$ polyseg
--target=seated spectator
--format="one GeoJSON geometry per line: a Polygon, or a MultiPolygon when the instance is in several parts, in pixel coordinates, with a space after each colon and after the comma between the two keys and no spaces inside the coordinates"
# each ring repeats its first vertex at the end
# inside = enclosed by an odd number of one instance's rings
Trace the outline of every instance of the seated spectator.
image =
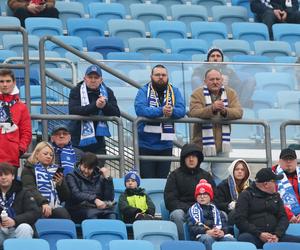
{"type": "Polygon", "coordinates": [[[188,215],[188,224],[191,236],[193,240],[197,240],[201,242],[206,246],[206,250],[212,250],[212,244],[216,241],[237,241],[231,234],[228,234],[228,229],[227,224],[226,217],[223,213],[219,211],[213,202],[214,193],[212,187],[205,179],[201,179],[195,190],[195,197],[196,203],[189,208],[188,215]]]}
{"type": "Polygon", "coordinates": [[[197,184],[199,183],[200,179],[206,179],[215,189],[215,184],[210,174],[204,170],[200,168],[200,164],[202,163],[204,158],[200,147],[196,144],[185,144],[182,148],[180,159],[180,167],[172,172],[168,177],[164,192],[164,199],[166,207],[170,212],[170,220],[176,224],[178,232],[179,239],[183,240],[184,238],[183,225],[186,220],[185,216],[187,211],[192,205],[195,201],[194,196],[194,192],[197,184]]]}
{"type": "Polygon", "coordinates": [[[59,126],[55,126],[53,130],[52,129],[51,142],[55,152],[55,163],[63,168],[64,168],[64,176],[66,176],[69,172],[73,172],[74,168],[76,165],[80,160],[82,155],[83,155],[83,151],[72,146],[71,139],[71,135],[68,127],[64,125],[57,125],[59,126]]]}
{"type": "Polygon", "coordinates": [[[32,238],[34,233],[33,226],[36,221],[41,215],[41,211],[31,193],[23,188],[21,182],[15,179],[14,171],[14,167],[7,163],[0,163],[0,189],[1,193],[0,198],[0,203],[1,215],[3,210],[6,211],[8,217],[4,220],[2,215],[1,227],[0,232],[0,247],[2,250],[4,240],[10,238],[32,238]]]}
{"type": "Polygon", "coordinates": [[[25,19],[29,17],[42,17],[59,18],[59,13],[58,11],[55,7],[55,0],[8,0],[7,4],[12,11],[15,17],[16,17],[20,20],[22,27],[25,27],[25,19]]]}
{"type": "Polygon", "coordinates": [[[233,161],[231,165],[229,166],[228,170],[230,174],[228,178],[222,181],[217,187],[217,191],[215,197],[214,202],[218,208],[228,214],[228,221],[230,225],[234,225],[234,213],[237,200],[240,193],[244,190],[249,187],[250,182],[249,177],[250,179],[250,169],[246,161],[242,159],[238,159],[233,161]]]}
{"type": "Polygon", "coordinates": [[[124,177],[125,186],[126,186],[125,192],[120,195],[118,204],[121,215],[125,223],[132,223],[136,220],[149,220],[154,219],[155,211],[155,207],[150,197],[146,194],[144,189],[140,187],[140,178],[135,171],[129,171],[124,177]]]}
{"type": "Polygon", "coordinates": [[[256,19],[258,22],[262,22],[268,26],[270,38],[272,40],[274,39],[272,29],[272,25],[275,23],[300,23],[300,18],[299,5],[298,0],[267,0],[269,1],[261,0],[250,0],[251,11],[256,15],[256,19]]]}
{"type": "Polygon", "coordinates": [[[67,185],[64,179],[63,169],[54,164],[55,160],[54,154],[54,150],[50,143],[43,141],[37,144],[33,152],[25,164],[21,175],[21,179],[25,188],[32,192],[33,196],[39,205],[42,209],[42,213],[43,217],[50,218],[61,218],[70,219],[70,216],[66,209],[62,206],[62,202],[66,201],[69,197],[69,190],[67,185]]]}
{"type": "Polygon", "coordinates": [[[82,220],[89,219],[95,219],[99,218],[106,219],[115,219],[116,215],[114,211],[114,192],[113,181],[109,174],[109,170],[103,167],[99,169],[98,167],[99,163],[96,155],[87,151],[82,157],[77,168],[74,169],[74,172],[68,174],[66,178],[71,193],[71,197],[66,206],[71,215],[73,220],[77,223],[81,223],[82,220]]]}

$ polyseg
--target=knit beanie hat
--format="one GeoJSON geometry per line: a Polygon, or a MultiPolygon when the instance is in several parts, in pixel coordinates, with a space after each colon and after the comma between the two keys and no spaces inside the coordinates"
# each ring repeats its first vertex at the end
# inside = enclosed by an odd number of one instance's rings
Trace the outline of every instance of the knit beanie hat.
{"type": "Polygon", "coordinates": [[[222,58],[222,61],[224,61],[224,55],[222,50],[221,49],[216,47],[213,47],[209,49],[207,53],[207,60],[205,61],[209,62],[209,58],[213,52],[217,51],[221,54],[222,58]]]}
{"type": "Polygon", "coordinates": [[[208,193],[210,197],[211,200],[213,200],[214,195],[213,190],[211,184],[208,183],[207,180],[203,179],[201,179],[197,185],[195,191],[195,199],[197,199],[197,197],[199,194],[208,193]]]}
{"type": "Polygon", "coordinates": [[[129,171],[124,177],[124,183],[126,187],[126,181],[127,183],[128,179],[132,179],[136,181],[137,183],[138,188],[140,185],[140,178],[137,172],[135,171],[129,171]]]}

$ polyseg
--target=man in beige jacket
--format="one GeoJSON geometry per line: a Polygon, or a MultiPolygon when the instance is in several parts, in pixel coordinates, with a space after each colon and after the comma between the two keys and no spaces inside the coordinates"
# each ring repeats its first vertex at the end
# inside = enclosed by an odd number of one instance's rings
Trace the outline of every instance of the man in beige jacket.
{"type": "MultiPolygon", "coordinates": [[[[192,93],[190,103],[190,110],[189,114],[191,117],[195,117],[203,119],[220,119],[229,120],[242,118],[243,111],[235,91],[229,87],[223,85],[223,80],[222,75],[218,69],[209,69],[205,74],[204,85],[198,88],[192,93]]],[[[203,148],[203,154],[206,156],[213,156],[228,157],[230,149],[230,125],[216,124],[206,123],[208,124],[194,124],[193,131],[193,141],[198,144],[203,148]]],[[[206,165],[202,164],[202,168],[209,170],[209,165],[211,165],[211,172],[214,178],[217,183],[224,179],[228,176],[227,165],[223,163],[213,163],[206,165]]]]}

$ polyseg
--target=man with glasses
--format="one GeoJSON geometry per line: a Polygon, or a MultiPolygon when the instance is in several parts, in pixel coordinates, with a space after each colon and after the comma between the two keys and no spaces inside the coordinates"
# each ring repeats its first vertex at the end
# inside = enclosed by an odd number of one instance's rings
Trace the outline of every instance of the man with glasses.
{"type": "MultiPolygon", "coordinates": [[[[94,115],[95,116],[120,116],[120,111],[116,99],[112,90],[103,82],[101,68],[97,65],[92,65],[87,68],[83,81],[78,84],[75,88],[71,90],[69,97],[69,114],[75,115],[88,116],[94,115]]],[[[70,129],[72,137],[72,144],[85,152],[91,152],[97,154],[106,154],[105,143],[105,136],[110,137],[111,135],[107,123],[103,121],[96,121],[87,120],[83,121],[72,121],[70,129]]],[[[105,161],[101,159],[100,167],[104,167],[105,161]]]]}
{"type": "Polygon", "coordinates": [[[238,241],[250,242],[256,245],[257,249],[262,249],[264,243],[271,242],[300,242],[300,237],[286,234],[289,223],[285,211],[283,202],[276,190],[276,182],[282,180],[284,176],[281,174],[275,174],[271,168],[263,168],[257,172],[254,183],[240,194],[236,206],[236,213],[235,222],[240,233],[238,237],[238,241]]]}
{"type": "Polygon", "coordinates": [[[5,162],[9,163],[17,168],[19,167],[19,159],[27,150],[32,138],[31,120],[29,111],[26,105],[20,101],[19,94],[19,90],[17,86],[14,74],[11,70],[7,69],[2,69],[0,72],[0,162],[5,162]]]}
{"type": "MultiPolygon", "coordinates": [[[[164,117],[175,119],[181,118],[185,116],[185,107],[182,96],[177,88],[172,85],[169,81],[167,69],[162,65],[157,65],[152,69],[151,76],[151,81],[145,85],[139,90],[135,99],[135,109],[137,116],[147,117],[151,119],[155,118],[164,117]]],[[[175,138],[175,130],[174,123],[170,121],[171,122],[155,123],[140,123],[138,128],[139,144],[139,151],[140,155],[163,156],[172,156],[173,141],[175,138]]],[[[142,178],[166,178],[169,172],[171,161],[164,161],[153,160],[149,161],[140,161],[140,174],[142,178]]]]}

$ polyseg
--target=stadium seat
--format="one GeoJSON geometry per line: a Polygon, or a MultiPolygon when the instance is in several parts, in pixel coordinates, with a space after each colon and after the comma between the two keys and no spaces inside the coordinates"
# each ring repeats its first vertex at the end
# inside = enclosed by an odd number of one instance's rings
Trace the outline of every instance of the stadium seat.
{"type": "Polygon", "coordinates": [[[151,74],[151,70],[149,69],[134,69],[136,70],[131,70],[128,75],[129,75],[129,78],[134,79],[139,83],[142,85],[143,85],[149,82],[149,77],[151,74]]]}
{"type": "MultiPolygon", "coordinates": [[[[299,114],[300,110],[300,91],[291,90],[289,91],[278,91],[277,93],[278,107],[284,109],[289,109],[297,111],[299,114]]],[[[299,225],[298,228],[299,230],[299,225]]],[[[292,225],[291,226],[292,228],[292,225]]],[[[299,232],[300,234],[300,231],[299,232]]]]}
{"type": "Polygon", "coordinates": [[[160,249],[163,250],[181,250],[185,249],[192,250],[204,250],[206,249],[204,244],[202,242],[196,241],[192,241],[187,240],[183,241],[171,241],[163,242],[160,249]]]}
{"type": "Polygon", "coordinates": [[[96,37],[97,36],[104,36],[105,28],[105,24],[102,20],[93,18],[85,18],[87,19],[81,18],[71,18],[67,20],[67,29],[68,35],[73,36],[77,36],[81,38],[83,42],[83,45],[86,46],[86,38],[92,36],[96,37]]]}
{"type": "Polygon", "coordinates": [[[3,246],[5,250],[14,250],[18,249],[27,250],[51,250],[47,241],[42,239],[31,239],[13,238],[8,238],[10,239],[6,239],[3,243],[3,246]]]}
{"type": "Polygon", "coordinates": [[[176,53],[180,54],[187,55],[191,56],[195,54],[206,54],[208,49],[208,46],[205,40],[199,39],[173,39],[170,41],[171,45],[171,49],[172,53],[176,53]]]}
{"type": "MultiPolygon", "coordinates": [[[[21,26],[19,19],[13,16],[0,16],[0,27],[6,27],[10,26],[17,27],[21,26]]],[[[5,34],[18,34],[18,32],[16,31],[1,31],[0,34],[0,40],[2,45],[2,36],[5,34]]]]}
{"type": "MultiPolygon", "coordinates": [[[[58,61],[52,61],[54,58],[59,60],[61,58],[60,54],[54,51],[45,50],[45,55],[46,65],[45,63],[46,68],[58,68],[62,66],[64,64],[65,67],[65,63],[58,61]]],[[[39,70],[39,61],[35,61],[32,59],[36,58],[38,59],[40,58],[39,51],[37,50],[30,50],[29,53],[30,67],[31,69],[34,68],[38,70],[39,70]]]]}
{"type": "Polygon", "coordinates": [[[251,12],[250,4],[249,0],[231,0],[231,4],[234,6],[242,6],[246,8],[247,10],[248,15],[250,18],[254,18],[254,15],[252,11],[251,12]]]}
{"type": "Polygon", "coordinates": [[[140,249],[147,250],[154,250],[154,246],[150,242],[142,240],[114,240],[109,243],[109,249],[112,250],[134,250],[132,249],[138,250],[142,250],[140,249]]]}
{"type": "Polygon", "coordinates": [[[50,250],[56,250],[56,242],[61,239],[75,239],[77,238],[76,227],[73,221],[72,220],[64,219],[52,219],[46,218],[48,219],[38,219],[36,223],[35,224],[36,231],[39,238],[42,239],[46,240],[49,244],[50,246],[50,250]]]}
{"type": "Polygon", "coordinates": [[[263,246],[263,250],[296,250],[300,249],[300,243],[292,242],[277,242],[273,243],[265,243],[263,246]]]}
{"type": "Polygon", "coordinates": [[[104,2],[106,1],[98,0],[75,0],[78,2],[82,3],[82,4],[84,7],[85,13],[88,14],[89,12],[89,4],[91,3],[95,3],[104,2]]]}
{"type": "Polygon", "coordinates": [[[19,56],[16,54],[18,53],[12,50],[2,49],[0,51],[0,63],[3,63],[5,60],[10,58],[11,57],[15,57],[19,56]]]}
{"type": "MultiPolygon", "coordinates": [[[[173,61],[177,62],[184,61],[189,61],[191,60],[191,56],[186,54],[172,53],[168,54],[154,53],[150,55],[148,59],[152,61],[173,61]]],[[[182,65],[180,65],[178,66],[182,68],[182,65]]],[[[168,68],[169,72],[170,70],[169,65],[168,68]]]]}
{"type": "Polygon", "coordinates": [[[119,3],[123,5],[125,9],[127,14],[130,14],[130,5],[133,4],[142,4],[146,2],[143,0],[112,0],[109,2],[115,2],[119,3]]]}
{"type": "Polygon", "coordinates": [[[189,32],[191,32],[190,26],[191,22],[200,21],[208,21],[208,15],[207,10],[204,6],[198,5],[172,5],[171,8],[171,13],[173,20],[175,20],[183,22],[186,24],[187,30],[189,32]]]}
{"type": "Polygon", "coordinates": [[[260,109],[274,108],[277,102],[277,96],[273,93],[269,91],[265,90],[261,90],[259,89],[254,91],[252,96],[253,106],[253,110],[257,112],[260,109]]]}
{"type": "Polygon", "coordinates": [[[63,35],[63,28],[62,21],[59,19],[54,18],[38,17],[31,17],[25,19],[25,26],[28,33],[28,34],[35,35],[41,37],[45,35],[53,36],[54,35],[63,35]]]}
{"type": "Polygon", "coordinates": [[[269,34],[268,29],[266,25],[262,23],[242,22],[236,22],[232,24],[232,31],[233,39],[236,39],[245,40],[249,42],[251,47],[251,50],[254,50],[254,44],[253,46],[254,41],[270,40],[269,39],[269,34]]]}
{"type": "Polygon", "coordinates": [[[254,42],[255,54],[258,55],[262,55],[267,56],[273,58],[276,56],[290,56],[292,52],[290,45],[286,42],[280,41],[256,41],[254,42]]]}
{"type": "Polygon", "coordinates": [[[290,223],[286,231],[286,234],[294,235],[296,236],[300,236],[300,224],[298,224],[290,223]]]}
{"type": "Polygon", "coordinates": [[[212,250],[224,250],[233,249],[250,250],[257,250],[256,246],[253,244],[249,242],[229,241],[231,242],[226,241],[228,242],[222,241],[218,241],[220,242],[214,242],[212,246],[212,250]]]}
{"type": "MultiPolygon", "coordinates": [[[[134,108],[132,104],[133,104],[138,91],[138,89],[134,87],[130,86],[126,86],[128,87],[111,87],[112,91],[113,90],[118,101],[118,104],[121,110],[133,116],[135,116],[135,112],[134,108]]],[[[125,189],[124,180],[125,179],[122,179],[123,185],[124,188],[122,189],[118,188],[117,190],[120,194],[120,191],[125,189]]],[[[143,186],[142,186],[143,188],[145,187],[143,186]]]]}
{"type": "Polygon", "coordinates": [[[245,22],[249,21],[248,15],[247,13],[247,9],[241,6],[213,6],[212,9],[212,15],[213,21],[217,22],[221,22],[225,24],[226,24],[228,32],[228,33],[232,34],[231,26],[232,28],[232,23],[237,22],[245,22]]]}
{"type": "Polygon", "coordinates": [[[125,191],[125,187],[124,178],[113,178],[114,189],[115,193],[115,201],[118,201],[119,200],[119,196],[125,191]]]}
{"type": "Polygon", "coordinates": [[[234,55],[236,56],[232,56],[231,59],[232,62],[243,62],[264,63],[270,63],[272,62],[271,58],[270,58],[266,56],[250,55],[234,55]]]}
{"type": "Polygon", "coordinates": [[[170,40],[173,39],[181,39],[186,38],[186,26],[183,22],[179,21],[173,21],[158,20],[154,21],[150,21],[149,24],[149,28],[151,35],[151,37],[155,38],[159,38],[164,40],[166,44],[167,48],[170,48],[170,40]]]}
{"type": "Polygon", "coordinates": [[[299,58],[300,54],[300,41],[299,41],[295,43],[295,48],[296,56],[298,56],[299,58]]]}
{"type": "MultiPolygon", "coordinates": [[[[23,54],[23,49],[24,45],[23,40],[23,36],[20,34],[6,34],[2,36],[3,46],[3,48],[8,50],[12,50],[16,52],[18,56],[22,56],[23,54]]],[[[39,48],[39,37],[34,35],[28,35],[28,49],[31,50],[38,50],[39,48]]]]}
{"type": "MultiPolygon", "coordinates": [[[[66,52],[65,57],[65,58],[69,59],[76,64],[77,64],[81,61],[83,61],[86,59],[83,59],[74,54],[70,52],[66,52]]],[[[102,54],[101,54],[97,52],[89,51],[85,51],[81,53],[86,54],[84,55],[88,56],[96,60],[103,60],[103,58],[102,54]]]]}
{"type": "Polygon", "coordinates": [[[208,12],[208,16],[212,17],[212,10],[211,10],[213,6],[222,5],[226,5],[226,0],[192,0],[192,4],[196,5],[200,5],[205,6],[208,12]]]}
{"type": "MultiPolygon", "coordinates": [[[[59,77],[65,80],[70,82],[71,84],[73,81],[73,73],[72,69],[68,68],[46,68],[46,70],[47,70],[51,73],[58,76],[59,77]]],[[[62,86],[62,85],[55,81],[51,79],[48,80],[48,85],[52,87],[52,89],[55,85],[55,87],[62,86]]]]}
{"type": "Polygon", "coordinates": [[[279,41],[283,41],[289,43],[293,51],[294,50],[295,52],[295,42],[299,41],[300,39],[300,28],[298,24],[292,23],[278,23],[273,25],[272,26],[274,40],[279,41]]]}
{"type": "Polygon", "coordinates": [[[206,41],[209,47],[212,45],[213,40],[220,39],[227,39],[227,29],[225,24],[220,22],[206,22],[199,21],[195,22],[191,22],[191,26],[192,38],[195,39],[202,39],[206,41]]]}
{"type": "Polygon", "coordinates": [[[187,241],[191,240],[189,229],[188,223],[186,221],[183,225],[184,238],[186,242],[187,241]]]}
{"type": "MultiPolygon", "coordinates": [[[[70,46],[80,51],[83,51],[83,43],[80,37],[74,36],[54,36],[55,38],[59,40],[65,44],[70,46]]],[[[45,46],[47,50],[55,51],[55,52],[59,53],[61,57],[65,57],[65,53],[68,51],[56,43],[49,42],[51,41],[46,41],[46,46],[45,46]]]]}
{"type": "MultiPolygon", "coordinates": [[[[39,85],[30,85],[30,100],[33,101],[41,101],[41,86],[39,85]]],[[[56,97],[58,96],[54,96],[52,91],[48,88],[46,88],[47,101],[58,101],[60,100],[56,97]]],[[[21,85],[19,89],[20,93],[20,97],[21,99],[25,99],[25,85],[21,85]]]]}
{"type": "MultiPolygon", "coordinates": [[[[20,88],[20,86],[25,85],[25,74],[23,69],[15,69],[14,72],[17,86],[20,88]]],[[[30,85],[40,85],[40,81],[39,72],[37,69],[30,69],[30,85]]]]}
{"type": "Polygon", "coordinates": [[[206,61],[207,57],[207,54],[196,54],[192,55],[192,61],[198,61],[202,62],[206,61]]]}
{"type": "Polygon", "coordinates": [[[82,250],[87,249],[92,250],[102,250],[102,246],[101,245],[97,240],[85,239],[62,239],[64,240],[59,240],[57,243],[57,250],[82,250]]]}
{"type": "Polygon", "coordinates": [[[213,45],[221,49],[226,56],[230,58],[236,55],[246,55],[250,54],[251,48],[250,50],[250,46],[248,42],[244,40],[229,40],[217,39],[213,41],[213,45]]]}
{"type": "Polygon", "coordinates": [[[132,52],[136,52],[143,53],[147,58],[150,54],[155,53],[165,53],[166,51],[166,45],[164,41],[164,40],[157,38],[130,38],[129,40],[128,38],[129,51],[132,52]]]}
{"type": "Polygon", "coordinates": [[[182,6],[186,5],[186,2],[190,2],[190,0],[151,0],[151,3],[159,4],[165,7],[167,11],[167,14],[170,15],[171,15],[171,7],[174,5],[182,5],[182,6]]]}
{"type": "Polygon", "coordinates": [[[110,52],[123,52],[124,50],[124,44],[121,38],[115,37],[87,37],[86,40],[87,46],[87,50],[89,51],[93,51],[98,52],[102,54],[104,59],[106,59],[107,54],[110,52]]]}
{"type": "Polygon", "coordinates": [[[100,242],[103,250],[109,250],[109,242],[113,240],[127,240],[127,235],[126,226],[123,221],[108,219],[110,220],[102,219],[89,219],[83,221],[81,226],[82,228],[83,239],[92,239],[96,240],[100,242]]]}
{"type": "Polygon", "coordinates": [[[154,245],[154,249],[156,250],[160,250],[160,246],[162,242],[173,240],[178,240],[178,236],[176,224],[175,223],[170,221],[152,220],[138,220],[140,221],[135,221],[133,224],[133,229],[134,239],[137,240],[145,240],[149,241],[154,245]]]}
{"type": "Polygon", "coordinates": [[[277,56],[275,57],[274,58],[274,62],[277,63],[282,63],[293,64],[297,62],[298,58],[293,56],[277,56]]]}
{"type": "Polygon", "coordinates": [[[128,47],[128,39],[131,38],[145,38],[146,36],[146,31],[145,24],[140,20],[120,20],[114,19],[108,21],[108,28],[110,35],[110,36],[117,37],[121,38],[123,40],[125,47],[128,47]]]}

